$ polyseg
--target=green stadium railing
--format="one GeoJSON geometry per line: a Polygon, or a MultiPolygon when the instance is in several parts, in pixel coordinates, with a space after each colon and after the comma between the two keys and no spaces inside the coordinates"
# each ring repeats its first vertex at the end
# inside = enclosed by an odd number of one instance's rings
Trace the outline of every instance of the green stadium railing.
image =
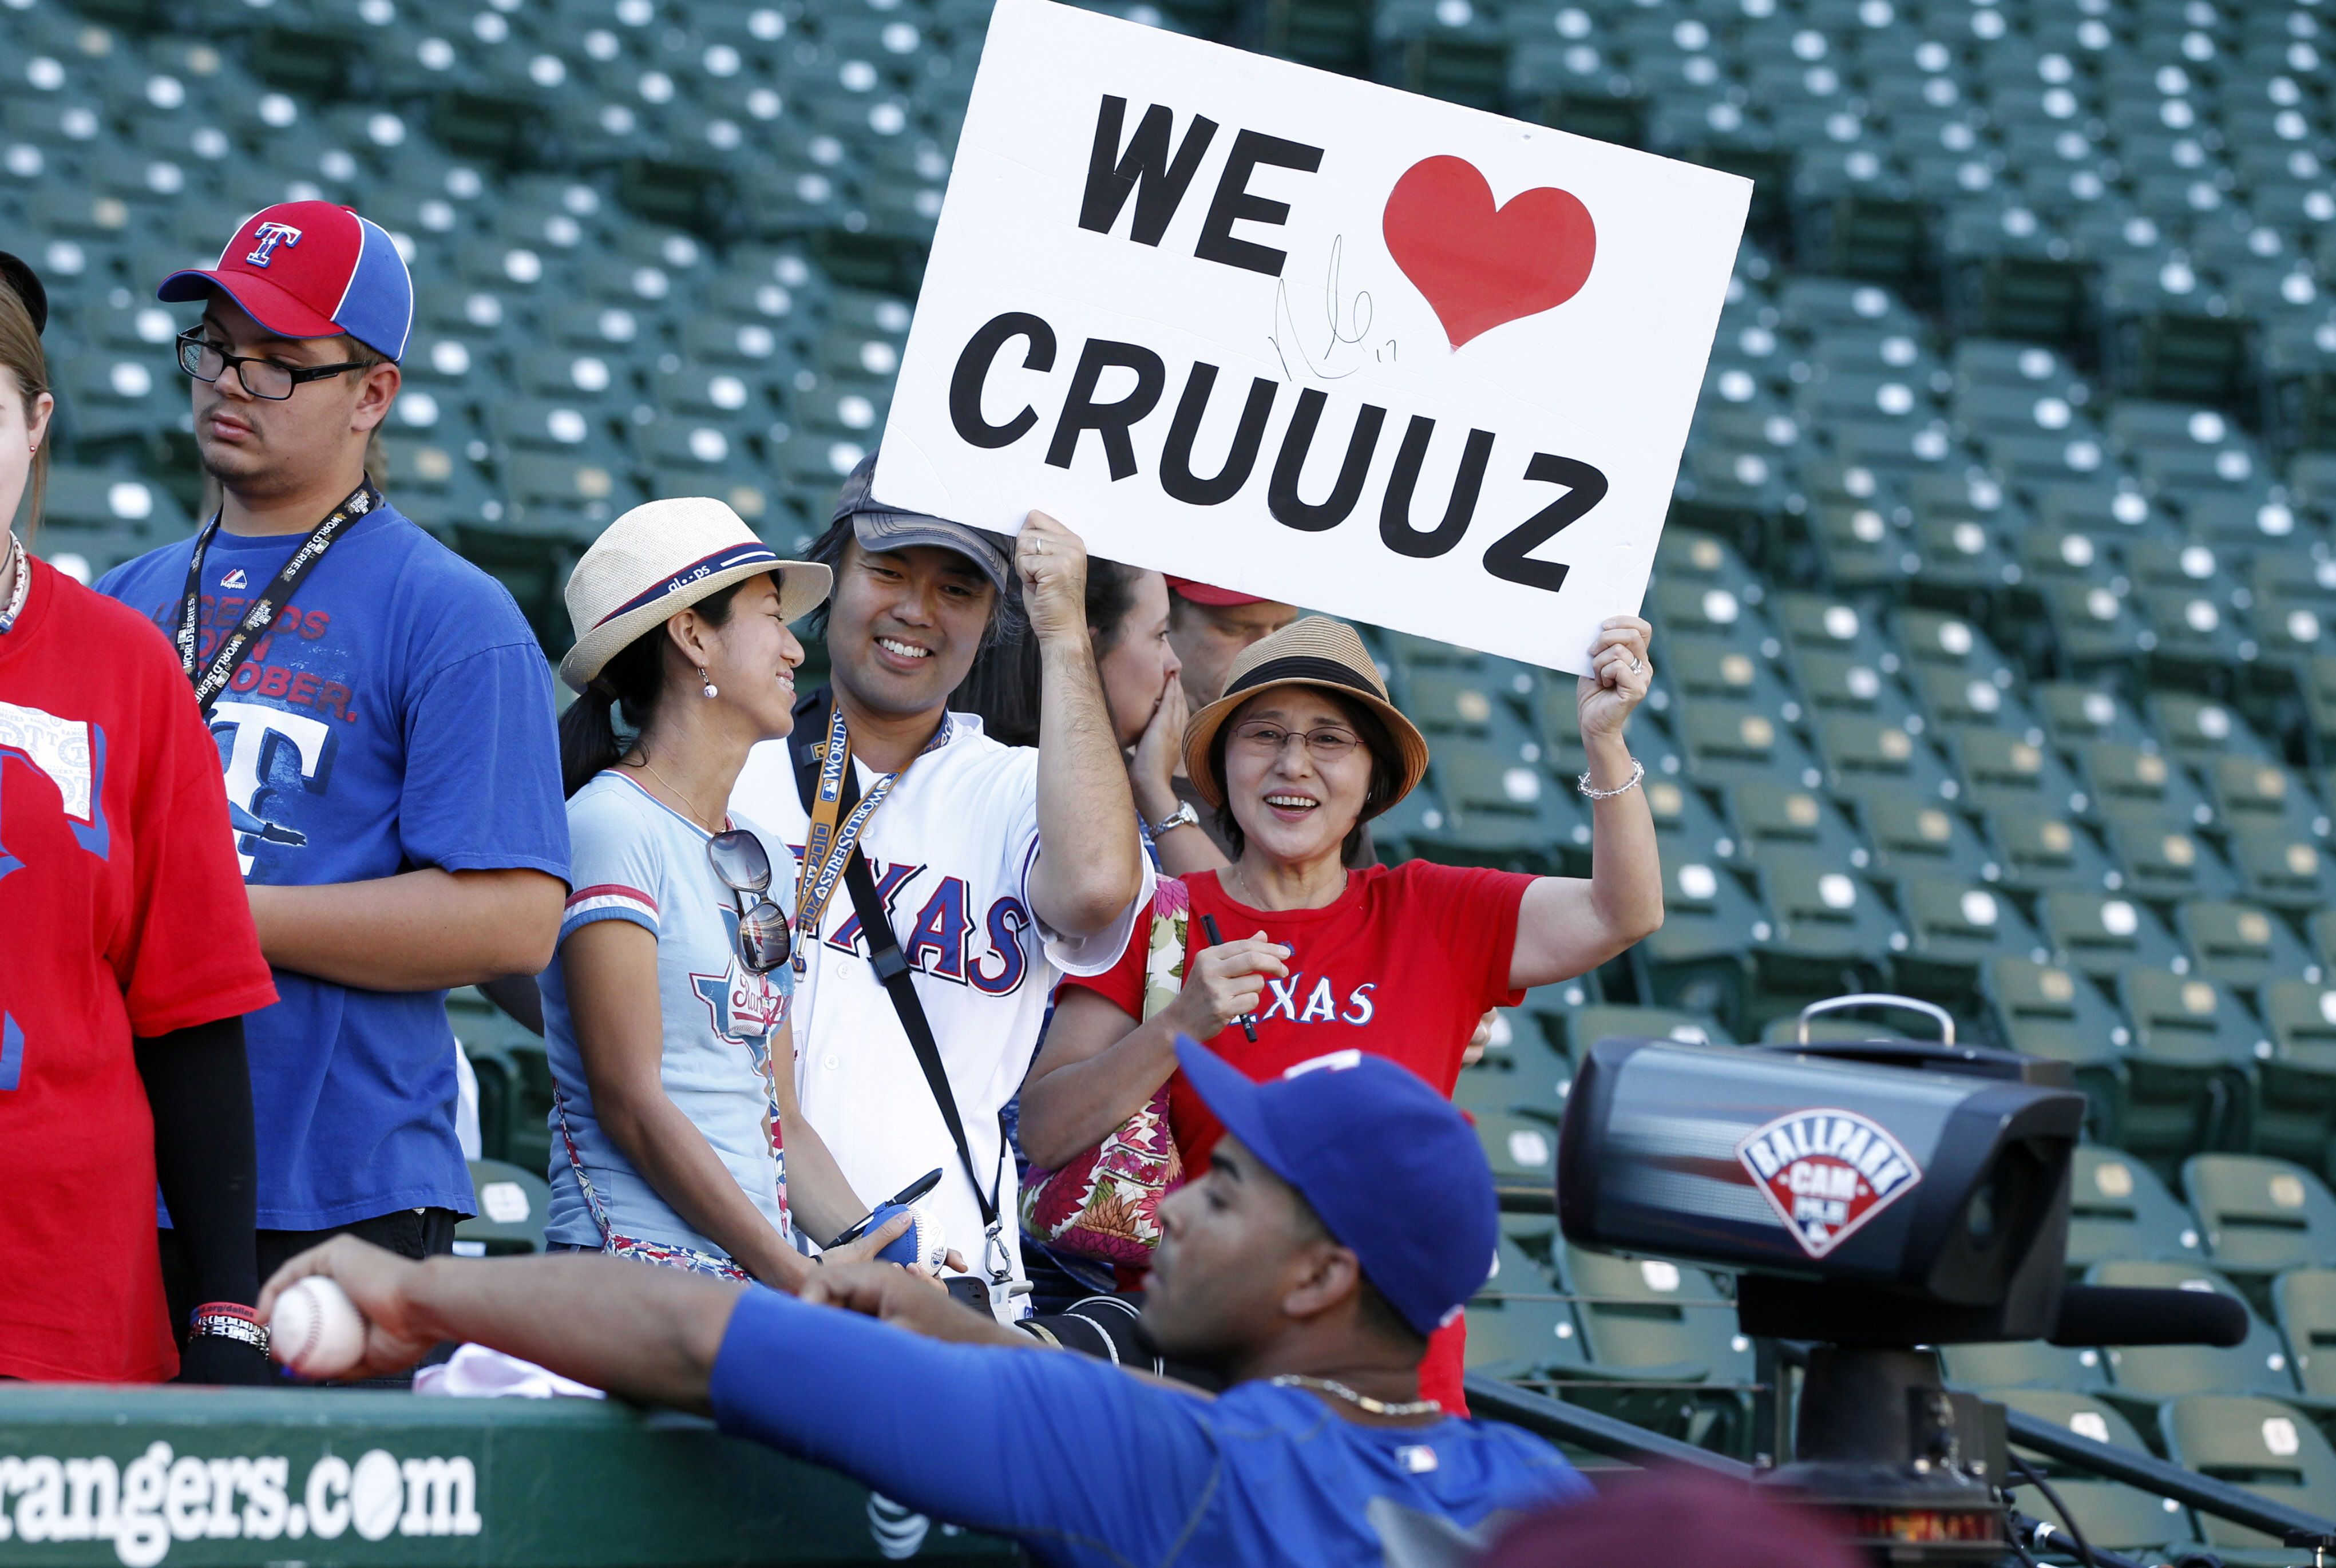
{"type": "Polygon", "coordinates": [[[716,1564],[830,1565],[873,1563],[905,1555],[1010,1563],[1024,1560],[1009,1542],[923,1521],[834,1472],[719,1433],[702,1418],[645,1412],[615,1400],[428,1398],[394,1391],[226,1389],[0,1384],[0,1566],[305,1563],[416,1568],[690,1568],[716,1564]]]}

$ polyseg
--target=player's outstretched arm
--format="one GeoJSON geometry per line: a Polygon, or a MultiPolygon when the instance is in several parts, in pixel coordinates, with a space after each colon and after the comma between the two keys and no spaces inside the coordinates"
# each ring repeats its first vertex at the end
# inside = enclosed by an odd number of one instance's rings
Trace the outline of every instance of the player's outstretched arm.
{"type": "Polygon", "coordinates": [[[408,1369],[442,1340],[478,1342],[635,1401],[709,1413],[708,1379],[731,1316],[745,1286],[687,1273],[589,1255],[485,1261],[437,1258],[417,1263],[352,1237],[340,1236],[290,1261],[264,1286],[257,1310],[267,1321],[279,1293],[302,1276],[326,1275],[341,1285],[367,1321],[364,1362],[346,1376],[357,1379],[408,1369]]]}

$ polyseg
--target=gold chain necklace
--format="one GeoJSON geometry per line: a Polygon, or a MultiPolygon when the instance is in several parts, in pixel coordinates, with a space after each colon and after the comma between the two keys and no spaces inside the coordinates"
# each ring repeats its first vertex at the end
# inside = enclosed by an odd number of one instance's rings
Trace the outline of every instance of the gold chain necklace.
{"type": "Polygon", "coordinates": [[[1271,1386],[1279,1388],[1299,1387],[1327,1393],[1348,1402],[1368,1414],[1380,1417],[1405,1417],[1442,1413],[1443,1407],[1438,1400],[1429,1399],[1398,1402],[1383,1401],[1362,1394],[1336,1380],[1287,1373],[1271,1379],[1271,1386]]]}
{"type": "MultiPolygon", "coordinates": [[[[705,826],[703,819],[696,814],[694,803],[686,794],[671,783],[648,759],[644,751],[640,755],[639,766],[655,777],[687,808],[694,825],[705,826]]],[[[704,830],[715,833],[723,832],[719,825],[704,830]]]]}

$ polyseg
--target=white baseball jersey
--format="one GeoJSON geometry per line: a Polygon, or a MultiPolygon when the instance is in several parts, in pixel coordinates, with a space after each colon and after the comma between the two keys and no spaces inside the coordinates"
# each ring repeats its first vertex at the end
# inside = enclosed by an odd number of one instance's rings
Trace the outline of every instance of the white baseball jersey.
{"type": "MultiPolygon", "coordinates": [[[[1107,930],[1070,940],[1045,928],[1030,905],[1027,881],[1039,852],[1036,749],[1007,746],[986,735],[977,716],[950,713],[949,740],[916,760],[875,813],[860,839],[951,1083],[976,1170],[986,1183],[996,1172],[1004,1239],[1020,1275],[1016,1174],[997,1118],[1025,1077],[1056,983],[1063,973],[1100,974],[1116,963],[1153,888],[1147,861],[1139,894],[1107,930]]],[[[923,1203],[946,1226],[948,1242],[979,1273],[985,1226],[951,1138],[891,999],[869,960],[849,891],[838,883],[795,994],[793,1012],[800,1105],[864,1203],[881,1202],[938,1165],[944,1179],[923,1203]]],[[[732,796],[735,806],[784,838],[800,860],[809,827],[785,742],[767,742],[753,750],[732,796]]],[[[877,775],[855,760],[862,794],[877,775]]],[[[793,888],[772,891],[793,917],[793,888]]]]}

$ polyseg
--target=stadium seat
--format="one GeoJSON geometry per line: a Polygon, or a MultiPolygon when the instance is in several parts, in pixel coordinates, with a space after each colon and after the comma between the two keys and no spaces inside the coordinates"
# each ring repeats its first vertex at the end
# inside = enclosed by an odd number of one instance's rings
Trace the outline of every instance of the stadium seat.
{"type": "Polygon", "coordinates": [[[1573,1301],[1588,1352],[1583,1385],[1568,1389],[1569,1398],[1707,1446],[1729,1450],[1738,1446],[1748,1414],[1754,1360],[1752,1342],[1739,1332],[1731,1302],[1702,1270],[1656,1259],[1624,1259],[1566,1244],[1556,1248],[1557,1279],[1573,1301]],[[1600,1389],[1601,1380],[1634,1387],[1600,1389]]]}
{"type": "MultiPolygon", "coordinates": [[[[2186,1539],[2195,1526],[2188,1509],[2125,1484],[2100,1479],[2014,1444],[2020,1456],[2050,1484],[2054,1496],[2049,1500],[2034,1486],[2014,1481],[2019,1507],[2032,1515],[2059,1523],[2058,1508],[2066,1506],[2072,1524],[2091,1546],[2128,1553],[2162,1555],[2169,1545],[2186,1539]]],[[[1969,1385],[2014,1411],[2066,1427],[2080,1436],[2148,1455],[2150,1449],[2122,1413],[2072,1384],[2056,1388],[1969,1385]]]]}
{"type": "Polygon", "coordinates": [[[487,1256],[535,1253],[544,1251],[544,1228],[549,1213],[550,1193],[544,1179],[507,1162],[484,1158],[469,1163],[479,1213],[457,1224],[453,1244],[457,1255],[487,1256]]]}
{"type": "Polygon", "coordinates": [[[1939,1347],[1943,1376],[1949,1386],[1967,1389],[2029,1388],[2059,1390],[2079,1395],[2101,1392],[2109,1387],[2107,1359],[2098,1349],[2055,1346],[2038,1340],[1953,1344],[1939,1347]]]}
{"type": "Polygon", "coordinates": [[[2172,935],[2146,908],[2119,896],[2071,890],[2046,891],[2039,900],[2039,923],[2054,950],[2056,959],[2106,983],[2128,966],[2137,964],[2171,969],[2177,961],[2186,966],[2189,961],[2172,935]]]}
{"type": "MultiPolygon", "coordinates": [[[[2248,1330],[2243,1344],[2226,1349],[2198,1346],[2113,1347],[2107,1352],[2114,1380],[2110,1401],[2144,1416],[2161,1402],[2196,1394],[2253,1394],[2288,1398],[2297,1392],[2287,1352],[2277,1333],[2247,1305],[2248,1330]]],[[[2084,1277],[2088,1284],[2117,1287],[2216,1290],[2245,1305],[2245,1298],[2225,1277],[2202,1266],[2167,1262],[2107,1261],[2088,1268],[2084,1277]]]]}
{"type": "Polygon", "coordinates": [[[2207,1260],[2267,1309],[2271,1277],[2293,1268],[2336,1267],[2336,1200],[2314,1173],[2284,1161],[2253,1155],[2207,1154],[2194,1157],[2184,1164],[2181,1182],[2204,1233],[2207,1260]]]}
{"type": "Polygon", "coordinates": [[[1714,1019],[1676,1009],[1600,1004],[1577,1009],[1569,1019],[1569,1047],[1577,1065],[1598,1040],[1611,1037],[1667,1037],[1691,1044],[1732,1045],[1737,1041],[1714,1019]]]}
{"type": "Polygon", "coordinates": [[[1462,1068],[1454,1089],[1454,1102],[1473,1113],[1494,1113],[1529,1105],[1548,1116],[1559,1115],[1572,1072],[1562,1053],[1552,1045],[1539,1024],[1520,1009],[1499,1008],[1484,1055],[1476,1065],[1462,1068]]]}
{"type": "Polygon", "coordinates": [[[1491,1274],[1466,1308],[1468,1369],[1503,1378],[1530,1379],[1580,1371],[1587,1357],[1572,1306],[1562,1300],[1546,1259],[1555,1233],[1549,1222],[1505,1216],[1491,1274]]]}
{"type": "Polygon", "coordinates": [[[2273,1318],[2284,1336],[2304,1395],[2314,1399],[2336,1398],[2336,1269],[2311,1267],[2290,1270],[2278,1275],[2270,1288],[2273,1318]]]}
{"type": "Polygon", "coordinates": [[[2201,974],[2251,992],[2275,979],[2304,977],[2317,966],[2282,918],[2273,913],[2234,901],[2192,900],[2176,907],[2175,922],[2201,974]]]}
{"type": "Polygon", "coordinates": [[[2124,1048],[2131,1035],[2095,983],[2081,972],[2022,955],[1997,955],[1986,960],[1978,972],[1998,1038],[2011,1050],[2068,1063],[2089,1102],[2088,1126],[2093,1136],[2113,1144],[2119,1138],[2126,1097],[2124,1048]]]}
{"type": "Polygon", "coordinates": [[[2133,965],[2117,976],[2117,995],[2135,1031],[2127,1057],[2127,1098],[2119,1135],[2127,1148],[2159,1159],[2212,1147],[2242,1147],[2252,1109],[2252,1077],[2260,1036],[2253,1019],[2229,991],[2211,979],[2147,965],[2133,965]]]}
{"type": "Polygon", "coordinates": [[[1977,997],[1981,967],[1999,954],[2024,954],[2039,962],[2047,956],[2041,940],[2012,899],[1971,878],[1913,874],[1897,882],[1897,901],[1909,942],[1893,959],[1893,984],[1903,992],[1939,1001],[1960,1010],[1977,997]]]}
{"type": "MultiPolygon", "coordinates": [[[[2294,1407],[2273,1398],[2203,1396],[2171,1400],[2159,1414],[2159,1427],[2169,1459],[2292,1507],[2326,1516],[2336,1513],[2336,1454],[2319,1428],[2294,1407]]],[[[2300,1562],[2301,1558],[2271,1535],[2203,1514],[2199,1519],[2205,1543],[2232,1563],[2300,1562]]]]}
{"type": "Polygon", "coordinates": [[[2069,1268],[2080,1271],[2097,1263],[2113,1261],[2201,1261],[2202,1242],[2195,1220],[2148,1165],[2121,1150],[2090,1144],[2078,1146],[2072,1159],[2069,1268]]]}
{"type": "Polygon", "coordinates": [[[1556,1124],[1554,1120],[1506,1108],[1489,1108],[1471,1111],[1479,1141],[1496,1181],[1505,1185],[1526,1187],[1546,1193],[1555,1177],[1556,1124]]]}

